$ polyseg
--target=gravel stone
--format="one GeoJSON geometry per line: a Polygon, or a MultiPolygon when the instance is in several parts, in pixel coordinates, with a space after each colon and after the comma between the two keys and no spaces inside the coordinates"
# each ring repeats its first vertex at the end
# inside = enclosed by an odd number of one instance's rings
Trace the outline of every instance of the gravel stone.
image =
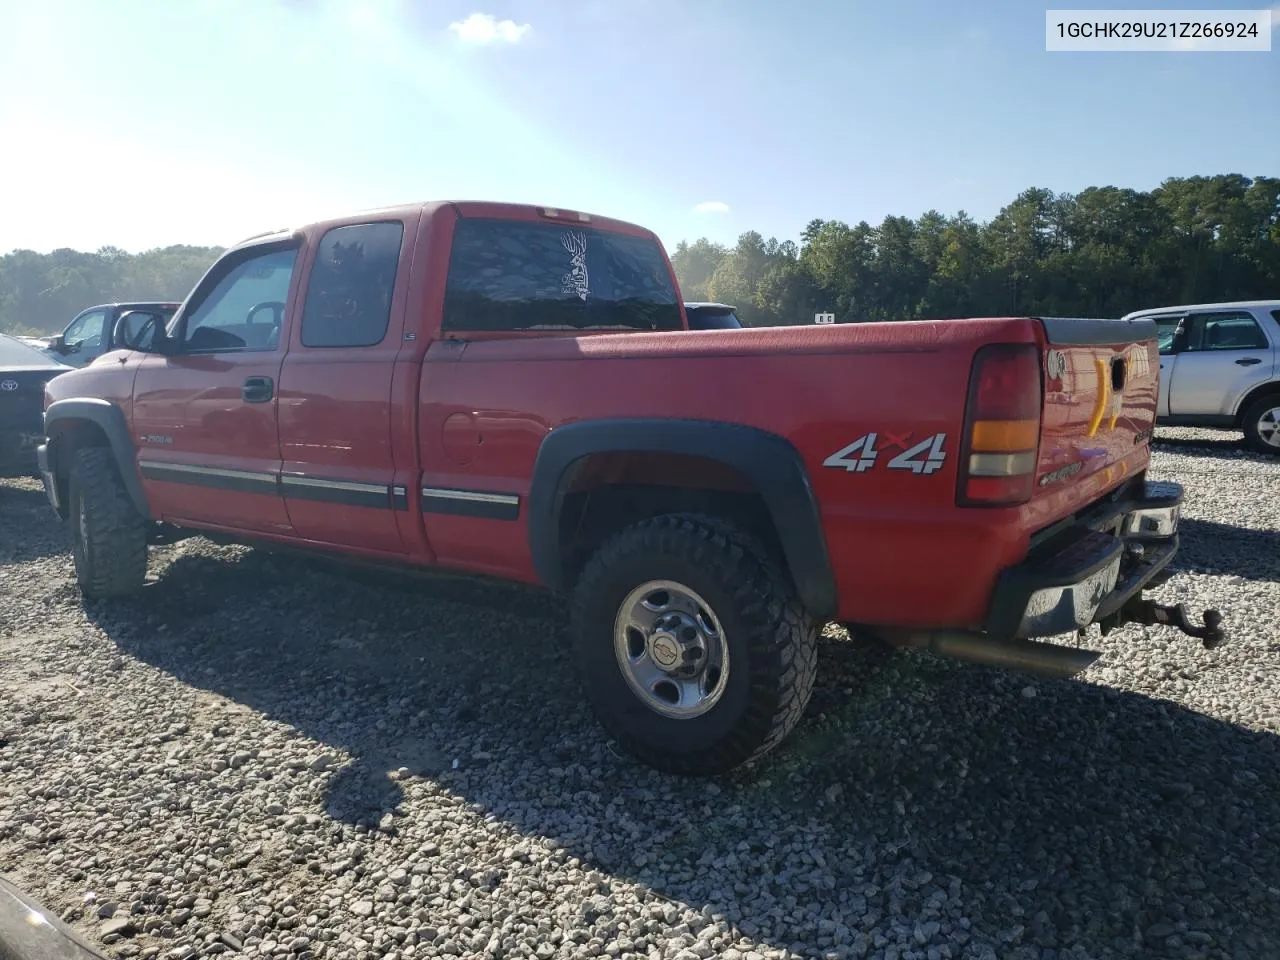
{"type": "Polygon", "coordinates": [[[0,480],[0,861],[7,875],[112,957],[276,956],[338,960],[445,957],[858,958],[929,960],[1124,957],[1274,957],[1280,920],[1280,648],[1280,463],[1242,451],[1238,434],[1160,429],[1151,474],[1187,487],[1176,573],[1155,598],[1223,611],[1230,638],[1212,652],[1174,631],[1132,626],[1084,642],[1105,655],[1081,677],[1063,682],[873,647],[828,628],[812,705],[792,738],[756,768],[706,783],[665,777],[618,756],[576,693],[560,602],[517,586],[399,579],[192,539],[151,550],[151,583],[134,598],[86,604],[75,586],[66,537],[32,480],[0,480]]]}
{"type": "Polygon", "coordinates": [[[135,928],[131,919],[127,917],[120,917],[107,920],[100,925],[98,933],[104,940],[109,937],[128,936],[134,932],[135,928]]]}

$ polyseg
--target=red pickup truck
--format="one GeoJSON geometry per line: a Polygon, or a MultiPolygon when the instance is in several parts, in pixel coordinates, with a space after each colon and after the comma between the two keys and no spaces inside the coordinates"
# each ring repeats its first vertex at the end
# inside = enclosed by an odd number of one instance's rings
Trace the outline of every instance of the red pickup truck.
{"type": "Polygon", "coordinates": [[[386,209],[250,239],[223,254],[169,321],[129,315],[129,344],[48,383],[40,467],[52,507],[69,523],[77,579],[86,598],[120,595],[143,585],[148,544],[198,532],[240,542],[306,548],[372,563],[461,571],[536,584],[571,595],[571,631],[584,691],[607,730],[643,761],[666,771],[709,775],[757,758],[782,740],[802,715],[815,680],[817,631],[826,621],[963,658],[1073,675],[1099,654],[1033,639],[1136,621],[1172,623],[1212,644],[1222,636],[1216,612],[1194,627],[1181,611],[1142,599],[1176,554],[1181,487],[1146,481],[1159,378],[1154,323],[1022,317],[690,332],[671,262],[651,231],[600,216],[524,205],[438,202],[386,209]]]}

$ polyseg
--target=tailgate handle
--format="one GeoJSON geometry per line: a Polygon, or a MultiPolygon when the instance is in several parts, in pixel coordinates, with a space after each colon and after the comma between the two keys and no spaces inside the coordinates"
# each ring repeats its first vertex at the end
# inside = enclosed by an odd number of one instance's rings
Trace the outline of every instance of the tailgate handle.
{"type": "Polygon", "coordinates": [[[1252,357],[1247,357],[1236,360],[1235,363],[1242,366],[1249,366],[1258,364],[1262,362],[1260,358],[1252,357]]]}

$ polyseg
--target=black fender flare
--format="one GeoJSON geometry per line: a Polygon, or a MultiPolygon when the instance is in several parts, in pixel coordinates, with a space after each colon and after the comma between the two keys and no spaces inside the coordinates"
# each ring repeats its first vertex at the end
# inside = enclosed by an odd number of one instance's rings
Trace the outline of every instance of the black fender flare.
{"type": "Polygon", "coordinates": [[[535,571],[544,585],[556,591],[565,589],[558,521],[573,468],[594,453],[641,452],[682,454],[718,460],[748,478],[763,499],[777,531],[787,563],[802,603],[811,615],[820,620],[832,619],[837,614],[837,591],[816,499],[800,454],[786,438],[758,428],[730,422],[689,419],[621,418],[577,421],[555,428],[543,439],[535,461],[529,499],[528,532],[535,571]]]}
{"type": "Polygon", "coordinates": [[[136,464],[136,451],[124,413],[117,405],[99,398],[69,398],[51,403],[44,414],[44,432],[50,443],[50,469],[57,473],[56,447],[52,442],[55,434],[54,425],[60,421],[75,421],[91,423],[104,433],[115,459],[127,493],[139,513],[144,517],[151,516],[136,464]]]}

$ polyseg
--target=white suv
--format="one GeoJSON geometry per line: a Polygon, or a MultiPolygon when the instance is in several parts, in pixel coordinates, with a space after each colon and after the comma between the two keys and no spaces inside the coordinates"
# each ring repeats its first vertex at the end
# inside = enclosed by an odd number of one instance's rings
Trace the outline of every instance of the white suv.
{"type": "Polygon", "coordinates": [[[1258,451],[1280,456],[1280,299],[1172,306],[1128,313],[1123,319],[1153,319],[1158,325],[1161,362],[1157,422],[1164,425],[1235,429],[1243,430],[1247,445],[1258,451]]]}

